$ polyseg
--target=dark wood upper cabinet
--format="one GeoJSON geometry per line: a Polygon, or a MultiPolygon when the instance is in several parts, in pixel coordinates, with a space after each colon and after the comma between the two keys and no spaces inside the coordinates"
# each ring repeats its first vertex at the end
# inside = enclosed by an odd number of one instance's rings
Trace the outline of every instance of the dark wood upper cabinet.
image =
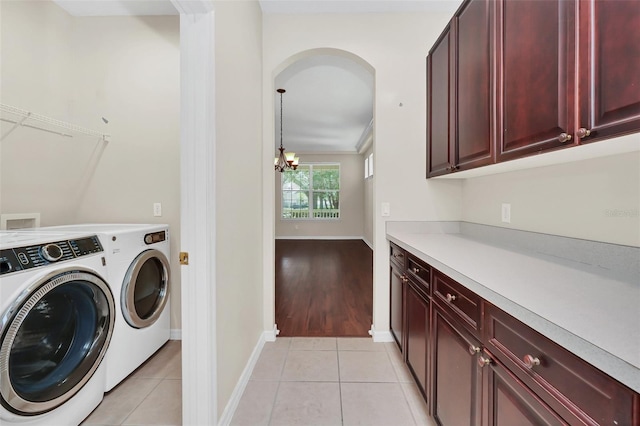
{"type": "Polygon", "coordinates": [[[574,145],[578,142],[573,136],[575,105],[573,98],[575,91],[575,28],[576,0],[528,0],[516,1],[502,0],[497,3],[497,64],[499,88],[497,121],[501,127],[497,161],[503,161],[558,147],[574,145]]]}
{"type": "Polygon", "coordinates": [[[637,0],[465,0],[430,51],[427,60],[427,178],[582,144],[640,131],[640,8],[637,0]]]}
{"type": "Polygon", "coordinates": [[[427,58],[427,85],[428,89],[427,106],[427,137],[428,141],[427,158],[427,177],[431,177],[449,173],[453,163],[454,151],[451,143],[453,130],[452,128],[454,112],[450,94],[450,89],[453,71],[450,48],[452,44],[450,26],[447,27],[432,48],[427,58]]]}
{"type": "Polygon", "coordinates": [[[494,2],[487,0],[467,0],[462,6],[431,49],[427,58],[427,118],[427,136],[428,140],[427,163],[427,177],[431,177],[490,164],[494,161],[494,148],[491,115],[493,98],[492,73],[492,38],[491,33],[494,2]]]}
{"type": "Polygon", "coordinates": [[[493,55],[492,39],[493,17],[492,9],[496,2],[485,0],[467,1],[454,17],[456,39],[455,74],[455,86],[454,101],[456,106],[455,131],[455,170],[463,170],[493,163],[494,156],[491,115],[494,89],[492,83],[492,71],[491,66],[493,55]]]}
{"type": "Polygon", "coordinates": [[[608,1],[585,0],[580,3],[580,35],[579,56],[580,80],[579,84],[580,110],[578,124],[578,137],[585,143],[617,135],[640,131],[640,6],[637,0],[624,0],[608,1]]]}

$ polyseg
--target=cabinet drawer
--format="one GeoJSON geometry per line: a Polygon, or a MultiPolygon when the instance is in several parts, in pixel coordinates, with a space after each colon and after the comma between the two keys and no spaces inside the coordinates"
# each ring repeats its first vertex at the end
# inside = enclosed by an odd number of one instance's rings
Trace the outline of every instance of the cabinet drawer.
{"type": "Polygon", "coordinates": [[[433,288],[433,298],[444,308],[463,321],[464,325],[477,336],[481,324],[480,320],[481,314],[481,310],[480,297],[460,284],[438,271],[434,269],[432,282],[433,288]]]}
{"type": "Polygon", "coordinates": [[[638,395],[634,392],[547,338],[489,303],[484,302],[484,322],[485,342],[490,352],[503,363],[553,409],[571,423],[575,421],[588,424],[629,425],[638,420],[633,418],[634,405],[638,405],[638,395]]]}
{"type": "Polygon", "coordinates": [[[390,243],[390,261],[394,262],[395,264],[403,270],[405,269],[405,261],[406,255],[404,250],[398,246],[391,242],[390,243]]]}
{"type": "Polygon", "coordinates": [[[428,295],[430,295],[430,272],[431,268],[425,263],[421,260],[409,253],[407,253],[406,264],[407,268],[407,273],[413,278],[414,282],[421,284],[425,289],[428,295]]]}

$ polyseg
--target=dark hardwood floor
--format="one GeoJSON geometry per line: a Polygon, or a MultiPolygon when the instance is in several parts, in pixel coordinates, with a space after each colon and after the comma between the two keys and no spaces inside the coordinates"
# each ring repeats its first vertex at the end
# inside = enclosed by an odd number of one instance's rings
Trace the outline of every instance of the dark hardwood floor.
{"type": "Polygon", "coordinates": [[[275,299],[276,321],[281,336],[321,336],[325,337],[346,336],[367,336],[372,323],[372,303],[373,261],[372,250],[361,240],[276,240],[275,245],[276,273],[275,299]]]}

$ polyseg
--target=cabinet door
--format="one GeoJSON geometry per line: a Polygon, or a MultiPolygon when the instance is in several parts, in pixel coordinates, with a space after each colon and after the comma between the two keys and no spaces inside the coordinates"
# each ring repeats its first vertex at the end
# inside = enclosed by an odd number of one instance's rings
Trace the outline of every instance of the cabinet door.
{"type": "Polygon", "coordinates": [[[390,273],[390,329],[400,349],[404,354],[403,329],[403,295],[404,281],[403,270],[400,269],[391,262],[390,273]]]}
{"type": "Polygon", "coordinates": [[[486,0],[474,0],[465,2],[454,18],[456,35],[455,100],[457,115],[455,119],[456,128],[455,137],[455,166],[459,171],[493,163],[494,147],[491,124],[491,116],[493,99],[491,95],[493,91],[491,61],[493,57],[491,31],[494,27],[492,20],[493,15],[491,8],[496,3],[486,0]]]}
{"type": "MultiPolygon", "coordinates": [[[[485,425],[512,425],[525,426],[548,425],[562,425],[567,424],[532,392],[499,362],[492,360],[491,364],[484,367],[484,378],[486,383],[483,396],[484,402],[483,410],[485,418],[485,425]]],[[[490,355],[484,354],[486,358],[491,359],[490,355]]]]}
{"type": "Polygon", "coordinates": [[[406,287],[406,331],[407,339],[406,343],[407,363],[412,371],[424,395],[427,396],[428,371],[427,368],[428,346],[429,314],[429,301],[427,297],[421,294],[420,290],[416,290],[416,285],[411,280],[406,287]]]}
{"type": "Polygon", "coordinates": [[[571,139],[575,120],[575,22],[576,0],[499,0],[498,5],[498,27],[499,33],[497,54],[499,74],[498,122],[501,127],[497,161],[503,161],[563,146],[575,145],[575,138],[571,139]]]}
{"type": "Polygon", "coordinates": [[[474,338],[460,325],[449,317],[437,304],[433,303],[432,333],[433,339],[433,373],[432,410],[433,416],[440,425],[451,426],[474,425],[480,424],[481,384],[481,371],[473,348],[480,348],[479,342],[474,338]]]}
{"type": "Polygon", "coordinates": [[[455,114],[451,100],[452,60],[452,45],[450,25],[445,30],[432,48],[427,58],[427,177],[431,177],[449,173],[454,161],[453,144],[453,127],[455,114]]]}
{"type": "Polygon", "coordinates": [[[580,3],[580,116],[578,126],[584,129],[582,134],[578,131],[579,136],[584,135],[582,143],[640,130],[640,5],[637,0],[618,0],[614,1],[588,0],[580,3]],[[590,135],[586,136],[587,129],[590,135]]]}

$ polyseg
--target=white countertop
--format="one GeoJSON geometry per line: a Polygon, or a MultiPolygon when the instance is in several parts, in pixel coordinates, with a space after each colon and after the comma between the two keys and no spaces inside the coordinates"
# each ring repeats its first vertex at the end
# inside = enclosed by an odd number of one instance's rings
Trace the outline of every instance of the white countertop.
{"type": "Polygon", "coordinates": [[[600,267],[525,250],[514,250],[478,240],[462,234],[413,232],[407,229],[394,230],[387,227],[387,238],[462,284],[482,297],[634,390],[640,393],[640,285],[638,276],[617,274],[600,267]]]}

